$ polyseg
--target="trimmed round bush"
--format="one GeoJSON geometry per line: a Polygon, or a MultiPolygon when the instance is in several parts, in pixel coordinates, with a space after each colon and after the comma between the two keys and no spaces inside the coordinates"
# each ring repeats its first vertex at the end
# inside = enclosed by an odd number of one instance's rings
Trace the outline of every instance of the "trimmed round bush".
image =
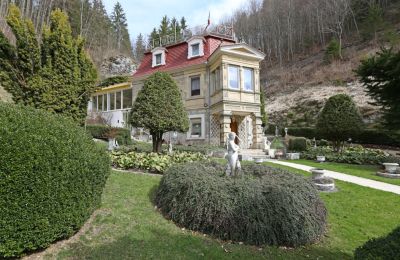
{"type": "Polygon", "coordinates": [[[99,205],[101,201],[101,196],[105,183],[110,171],[110,160],[108,155],[99,149],[84,130],[69,119],[30,108],[17,106],[0,102],[0,232],[0,258],[19,256],[33,250],[44,248],[56,240],[69,237],[79,229],[99,205]]]}
{"type": "Polygon", "coordinates": [[[169,168],[162,179],[155,198],[155,203],[166,218],[174,221],[177,225],[214,236],[226,240],[232,240],[254,245],[260,245],[264,244],[294,247],[311,243],[317,240],[324,232],[326,225],[326,209],[314,185],[303,177],[286,171],[262,165],[252,164],[244,164],[241,176],[236,178],[226,177],[224,173],[224,165],[213,162],[195,162],[193,163],[175,165],[169,168]]]}
{"type": "Polygon", "coordinates": [[[355,250],[355,260],[368,259],[384,259],[391,260],[391,259],[395,260],[400,259],[400,226],[399,226],[386,236],[369,240],[363,245],[355,250]]]}

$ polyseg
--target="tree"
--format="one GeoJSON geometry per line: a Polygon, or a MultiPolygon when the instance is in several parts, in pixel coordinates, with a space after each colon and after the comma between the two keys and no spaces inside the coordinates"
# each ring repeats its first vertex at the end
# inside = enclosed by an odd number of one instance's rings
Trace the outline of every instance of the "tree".
{"type": "Polygon", "coordinates": [[[400,51],[394,53],[392,49],[382,49],[377,55],[362,61],[356,72],[361,81],[366,88],[369,95],[375,99],[374,104],[381,106],[384,114],[385,125],[390,129],[400,129],[400,51]]]}
{"type": "Polygon", "coordinates": [[[6,55],[0,57],[0,66],[4,69],[0,75],[0,82],[13,96],[14,102],[69,116],[82,124],[86,116],[87,106],[90,95],[94,92],[97,73],[93,64],[84,50],[84,40],[80,38],[73,38],[67,15],[58,9],[51,13],[49,27],[45,26],[43,32],[41,45],[39,46],[31,21],[22,18],[19,9],[15,6],[11,6],[7,21],[16,39],[16,47],[11,49],[9,43],[0,33],[0,48],[6,55]]]}
{"type": "Polygon", "coordinates": [[[385,22],[383,18],[383,10],[379,5],[375,3],[371,3],[369,6],[368,10],[368,14],[365,19],[364,24],[363,22],[362,34],[364,38],[369,39],[373,38],[376,45],[378,39],[377,34],[378,30],[383,29],[385,26],[385,22]]]}
{"type": "Polygon", "coordinates": [[[111,17],[112,24],[115,31],[116,35],[117,46],[118,50],[121,50],[121,46],[123,46],[125,41],[129,41],[130,43],[129,35],[127,29],[127,21],[126,16],[122,7],[120,3],[118,2],[117,2],[114,7],[111,17]]]}
{"type": "Polygon", "coordinates": [[[180,27],[183,31],[187,29],[187,23],[185,17],[182,17],[180,21],[180,27]]]}
{"type": "Polygon", "coordinates": [[[329,98],[324,107],[318,118],[316,127],[322,136],[327,139],[333,141],[334,147],[336,151],[341,151],[344,141],[345,141],[352,137],[354,138],[359,132],[361,130],[363,123],[361,116],[356,106],[351,97],[345,94],[339,94],[329,98]]]}
{"type": "Polygon", "coordinates": [[[142,89],[139,92],[130,115],[130,123],[135,127],[143,127],[149,129],[152,136],[153,144],[153,152],[161,152],[162,137],[165,132],[171,131],[186,132],[189,127],[189,123],[188,116],[183,104],[181,95],[177,84],[169,74],[161,72],[156,72],[147,78],[142,89]]]}
{"type": "Polygon", "coordinates": [[[141,62],[142,59],[145,51],[146,49],[145,43],[142,34],[139,34],[135,42],[134,52],[134,56],[137,62],[141,62]]]}
{"type": "Polygon", "coordinates": [[[334,37],[329,43],[325,52],[325,56],[324,58],[326,62],[332,62],[332,61],[340,58],[340,48],[341,48],[339,43],[334,37]]]}

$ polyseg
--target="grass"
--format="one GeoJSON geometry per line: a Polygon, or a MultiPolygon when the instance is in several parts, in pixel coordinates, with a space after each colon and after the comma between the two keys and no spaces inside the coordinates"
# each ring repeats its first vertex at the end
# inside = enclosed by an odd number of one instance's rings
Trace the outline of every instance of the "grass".
{"type": "Polygon", "coordinates": [[[391,184],[400,185],[400,179],[392,179],[379,176],[376,175],[376,172],[384,170],[381,166],[369,165],[359,165],[339,163],[329,162],[320,163],[309,160],[290,160],[288,162],[306,165],[309,166],[321,168],[326,170],[330,170],[365,178],[383,182],[391,184]]]}
{"type": "MultiPolygon", "coordinates": [[[[72,258],[89,259],[233,259],[351,259],[354,249],[362,244],[370,238],[385,235],[400,224],[400,197],[397,195],[337,181],[340,192],[321,195],[327,206],[329,214],[329,230],[323,239],[316,244],[295,249],[289,249],[273,247],[264,247],[260,248],[221,241],[186,230],[183,230],[164,218],[154,207],[151,201],[161,177],[120,172],[113,172],[108,181],[103,196],[102,204],[88,229],[78,238],[66,243],[58,250],[45,254],[45,258],[58,259],[72,258]]],[[[291,171],[310,176],[306,172],[295,170],[291,171]]]]}

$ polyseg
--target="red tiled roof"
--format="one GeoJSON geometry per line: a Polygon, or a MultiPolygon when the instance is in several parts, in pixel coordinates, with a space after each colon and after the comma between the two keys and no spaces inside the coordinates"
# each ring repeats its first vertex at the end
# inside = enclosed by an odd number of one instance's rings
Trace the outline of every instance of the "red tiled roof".
{"type": "Polygon", "coordinates": [[[152,68],[152,52],[146,52],[139,67],[135,73],[134,73],[133,77],[137,77],[153,73],[159,71],[167,71],[178,68],[201,64],[207,61],[208,59],[213,53],[220,45],[227,45],[234,44],[233,40],[222,39],[211,35],[207,35],[209,36],[205,36],[204,51],[204,55],[200,57],[197,57],[190,59],[187,58],[188,54],[188,46],[187,42],[180,43],[170,46],[166,47],[167,51],[166,54],[166,64],[152,68]]]}

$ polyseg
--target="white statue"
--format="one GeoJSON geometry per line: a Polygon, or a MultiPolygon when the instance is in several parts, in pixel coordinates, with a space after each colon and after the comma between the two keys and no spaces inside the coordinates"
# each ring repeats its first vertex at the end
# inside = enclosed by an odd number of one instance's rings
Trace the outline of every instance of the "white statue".
{"type": "Polygon", "coordinates": [[[241,168],[240,162],[238,157],[239,146],[235,143],[236,133],[232,132],[228,134],[227,145],[228,154],[227,154],[226,158],[228,161],[228,163],[226,167],[226,172],[227,176],[233,176],[238,175],[239,171],[241,168]]]}
{"type": "Polygon", "coordinates": [[[168,147],[168,153],[171,155],[173,153],[173,149],[172,144],[173,143],[169,142],[168,147]]]}
{"type": "Polygon", "coordinates": [[[268,139],[267,136],[264,136],[264,150],[267,151],[270,149],[271,143],[268,139]]]}

